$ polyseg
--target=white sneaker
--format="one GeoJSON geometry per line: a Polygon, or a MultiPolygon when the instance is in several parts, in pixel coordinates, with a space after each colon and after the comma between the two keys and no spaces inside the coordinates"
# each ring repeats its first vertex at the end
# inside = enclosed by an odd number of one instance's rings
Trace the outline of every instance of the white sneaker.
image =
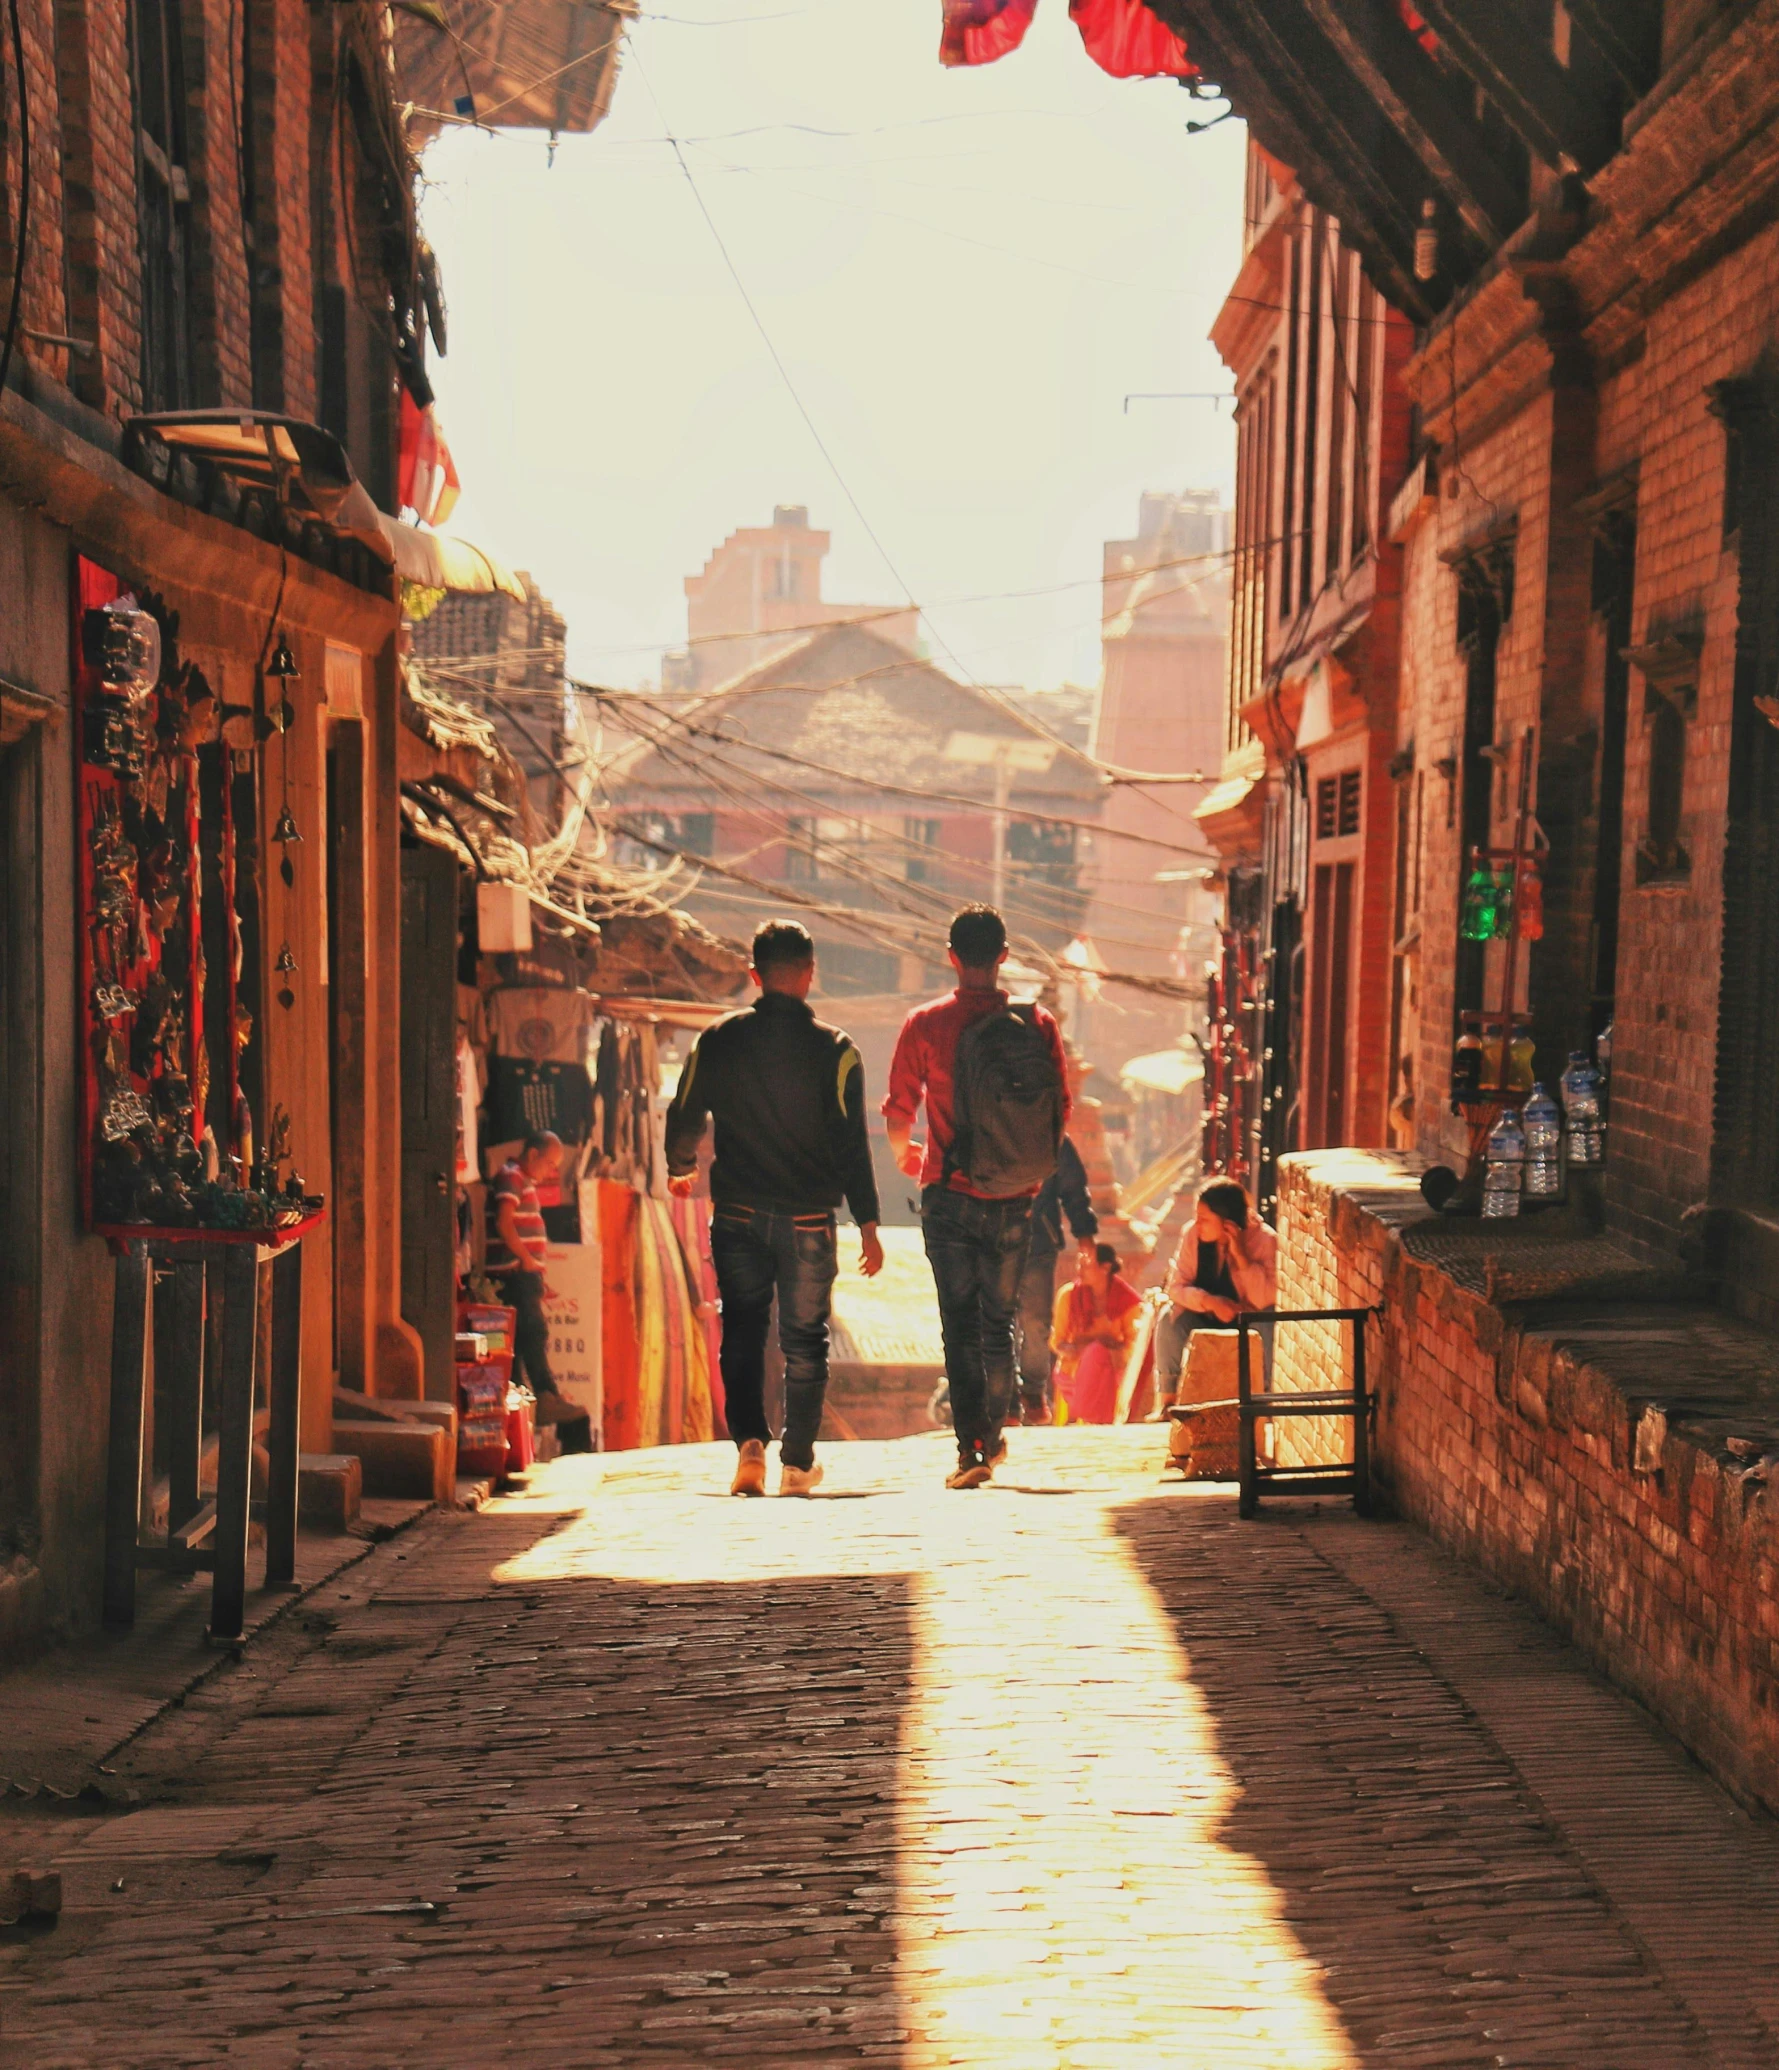
{"type": "Polygon", "coordinates": [[[818,1461],[806,1470],[782,1463],[778,1492],[781,1497],[805,1497],[811,1494],[823,1479],[823,1466],[818,1461]]]}

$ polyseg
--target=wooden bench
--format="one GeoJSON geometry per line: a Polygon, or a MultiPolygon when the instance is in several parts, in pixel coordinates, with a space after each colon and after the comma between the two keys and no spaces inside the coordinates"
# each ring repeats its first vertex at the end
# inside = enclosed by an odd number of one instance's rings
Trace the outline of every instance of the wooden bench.
{"type": "Polygon", "coordinates": [[[1273,1311],[1268,1319],[1276,1326],[1312,1322],[1352,1325],[1352,1381],[1346,1389],[1298,1392],[1252,1387],[1250,1342],[1256,1318],[1245,1314],[1237,1319],[1239,1513],[1244,1519],[1256,1516],[1262,1495],[1351,1494],[1357,1514],[1370,1514],[1370,1398],[1366,1387],[1365,1323],[1382,1309],[1364,1307],[1309,1311],[1273,1311]],[[1258,1422],[1311,1416],[1347,1418],[1353,1427],[1351,1463],[1286,1467],[1259,1463],[1255,1430],[1258,1422]]]}

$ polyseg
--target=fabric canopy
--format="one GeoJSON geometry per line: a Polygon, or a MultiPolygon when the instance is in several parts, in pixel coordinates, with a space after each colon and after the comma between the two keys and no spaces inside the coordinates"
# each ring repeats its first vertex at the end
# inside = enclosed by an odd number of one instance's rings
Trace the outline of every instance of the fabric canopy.
{"type": "MultiPolygon", "coordinates": [[[[1182,39],[1153,13],[1145,0],[1070,0],[1070,11],[1090,58],[1112,77],[1129,78],[1197,76],[1182,39]]],[[[941,62],[948,66],[974,66],[996,61],[1020,45],[1033,18],[1037,0],[942,0],[941,62]]]]}
{"type": "Polygon", "coordinates": [[[463,539],[427,532],[380,512],[376,513],[380,533],[392,551],[396,573],[421,587],[463,594],[503,593],[522,603],[527,594],[518,577],[488,553],[463,539]]]}

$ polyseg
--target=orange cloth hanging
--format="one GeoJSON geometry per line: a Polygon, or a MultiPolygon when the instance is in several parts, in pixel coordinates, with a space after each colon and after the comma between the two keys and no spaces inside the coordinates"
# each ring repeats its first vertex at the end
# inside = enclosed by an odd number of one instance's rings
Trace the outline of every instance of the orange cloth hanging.
{"type": "Polygon", "coordinates": [[[636,1449],[640,1442],[640,1382],[636,1282],[639,1197],[629,1185],[601,1179],[598,1189],[602,1266],[602,1308],[603,1442],[605,1451],[636,1449]]]}

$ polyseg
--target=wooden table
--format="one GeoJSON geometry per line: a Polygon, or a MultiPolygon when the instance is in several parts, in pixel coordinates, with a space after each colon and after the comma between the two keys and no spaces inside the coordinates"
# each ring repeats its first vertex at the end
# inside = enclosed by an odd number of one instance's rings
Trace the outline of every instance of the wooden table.
{"type": "Polygon", "coordinates": [[[213,1575],[209,1636],[220,1641],[238,1640],[244,1629],[248,1539],[254,1512],[251,1487],[261,1268],[270,1266],[269,1477],[264,1511],[267,1587],[293,1586],[297,1524],[303,1239],[325,1219],[320,1209],[284,1226],[236,1231],[100,1224],[116,1258],[109,1433],[103,1612],[106,1624],[127,1626],[134,1621],[137,1568],[148,1566],[185,1574],[208,1569],[213,1575]],[[139,1534],[146,1394],[154,1375],[157,1336],[170,1400],[169,1529],[163,1545],[141,1545],[139,1534]],[[217,1492],[206,1502],[200,1492],[207,1319],[212,1302],[222,1311],[217,1368],[212,1376],[218,1439],[217,1492]],[[171,1306],[156,1330],[156,1278],[167,1281],[160,1298],[171,1306]]]}

